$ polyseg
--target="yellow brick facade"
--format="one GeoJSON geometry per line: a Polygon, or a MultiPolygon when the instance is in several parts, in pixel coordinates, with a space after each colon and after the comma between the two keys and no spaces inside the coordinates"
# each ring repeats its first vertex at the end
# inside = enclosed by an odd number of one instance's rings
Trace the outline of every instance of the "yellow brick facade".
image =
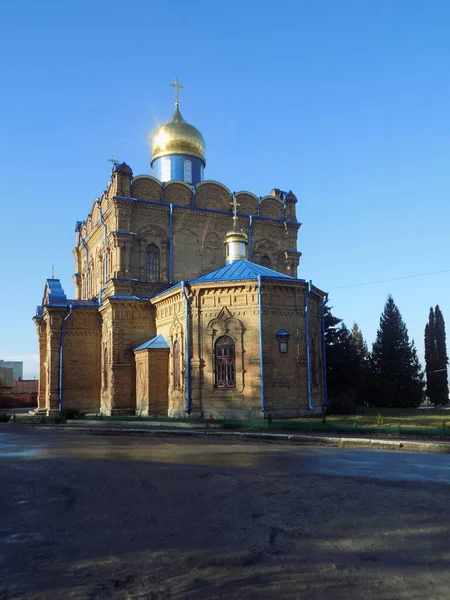
{"type": "MultiPolygon", "coordinates": [[[[48,281],[36,318],[40,358],[38,410],[49,414],[64,408],[75,408],[85,412],[109,414],[163,414],[175,417],[236,418],[291,417],[322,406],[324,395],[322,371],[321,318],[322,292],[297,279],[272,279],[192,283],[188,281],[225,265],[224,239],[231,225],[232,195],[227,187],[215,181],[204,181],[193,187],[177,180],[164,184],[149,175],[134,176],[126,164],[115,166],[107,189],[95,203],[86,220],[77,223],[75,255],[75,299],[67,299],[57,279],[48,281]],[[235,388],[226,390],[217,388],[215,361],[215,340],[225,334],[235,342],[235,388]],[[133,350],[159,333],[166,339],[168,349],[133,350]],[[174,386],[174,346],[177,341],[180,351],[180,385],[174,386]],[[289,332],[288,353],[280,353],[276,332],[283,329],[289,332]],[[149,247],[157,249],[157,278],[148,259],[149,247]],[[308,328],[305,324],[305,296],[308,292],[308,328]]],[[[236,193],[239,225],[249,238],[249,260],[295,278],[300,257],[297,247],[296,197],[274,189],[270,195],[260,198],[246,191],[236,193]]]]}

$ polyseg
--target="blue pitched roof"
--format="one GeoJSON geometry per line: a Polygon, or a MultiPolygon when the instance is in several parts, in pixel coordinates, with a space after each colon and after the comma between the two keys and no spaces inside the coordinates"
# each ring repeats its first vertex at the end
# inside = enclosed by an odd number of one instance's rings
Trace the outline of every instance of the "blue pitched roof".
{"type": "Polygon", "coordinates": [[[149,349],[168,349],[170,348],[164,337],[160,334],[159,334],[147,340],[148,341],[134,349],[134,351],[149,349]]]}
{"type": "Polygon", "coordinates": [[[289,280],[296,280],[293,278],[284,274],[246,260],[240,259],[242,260],[237,260],[217,270],[188,281],[191,283],[210,282],[220,281],[254,279],[261,277],[289,280]]]}
{"type": "Polygon", "coordinates": [[[71,299],[67,300],[68,304],[73,306],[74,307],[98,308],[99,305],[98,300],[76,300],[71,299]]]}
{"type": "Polygon", "coordinates": [[[286,330],[282,329],[280,330],[276,333],[276,336],[282,336],[282,337],[286,336],[290,336],[290,335],[286,330]]]}

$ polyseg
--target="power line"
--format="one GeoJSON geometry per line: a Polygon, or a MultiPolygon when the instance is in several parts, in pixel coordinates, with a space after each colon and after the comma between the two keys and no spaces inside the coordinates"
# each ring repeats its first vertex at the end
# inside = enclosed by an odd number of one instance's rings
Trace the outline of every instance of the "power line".
{"type": "Polygon", "coordinates": [[[450,269],[445,269],[443,270],[403,276],[368,282],[338,286],[333,288],[329,288],[329,291],[348,288],[359,287],[368,285],[372,285],[381,283],[397,281],[401,280],[421,277],[439,274],[444,273],[449,273],[450,269]]]}

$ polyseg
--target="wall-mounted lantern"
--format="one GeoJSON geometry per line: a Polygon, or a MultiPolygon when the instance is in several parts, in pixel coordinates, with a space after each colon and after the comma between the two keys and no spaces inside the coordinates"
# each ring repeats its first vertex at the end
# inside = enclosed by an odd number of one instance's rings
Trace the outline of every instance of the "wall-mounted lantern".
{"type": "Polygon", "coordinates": [[[282,353],[287,353],[288,351],[288,345],[289,335],[290,335],[286,330],[282,329],[276,333],[276,335],[279,346],[279,352],[282,353]]]}

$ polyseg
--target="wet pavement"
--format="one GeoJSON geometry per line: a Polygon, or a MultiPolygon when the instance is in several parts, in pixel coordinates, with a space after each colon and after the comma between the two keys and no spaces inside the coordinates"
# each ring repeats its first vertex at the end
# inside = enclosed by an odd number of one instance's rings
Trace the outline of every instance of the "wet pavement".
{"type": "Polygon", "coordinates": [[[87,598],[135,599],[236,598],[378,598],[450,598],[450,519],[447,512],[450,496],[450,455],[282,445],[278,443],[205,439],[108,436],[39,430],[7,424],[0,426],[0,599],[87,598]]]}
{"type": "Polygon", "coordinates": [[[274,443],[254,443],[250,441],[182,439],[144,439],[79,435],[59,435],[57,431],[45,433],[23,430],[21,434],[0,433],[0,458],[23,458],[41,460],[65,460],[73,458],[81,459],[126,460],[219,468],[244,468],[295,475],[332,475],[342,477],[359,477],[394,481],[433,482],[450,485],[450,456],[419,453],[400,454],[395,451],[373,451],[349,449],[314,447],[295,447],[274,443]]]}

